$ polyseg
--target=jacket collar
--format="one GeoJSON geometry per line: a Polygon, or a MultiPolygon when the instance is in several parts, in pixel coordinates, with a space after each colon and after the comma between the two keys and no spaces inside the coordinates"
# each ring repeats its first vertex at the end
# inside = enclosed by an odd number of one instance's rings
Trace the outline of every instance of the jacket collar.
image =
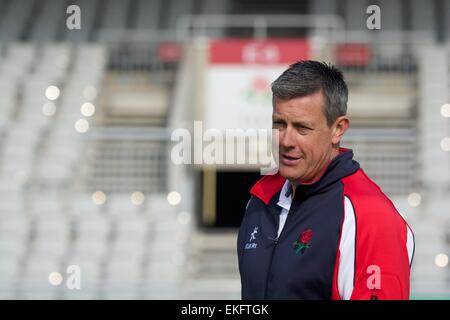
{"type": "Polygon", "coordinates": [[[289,181],[287,180],[285,180],[285,182],[283,186],[279,195],[279,197],[277,205],[284,209],[289,211],[292,202],[292,198],[290,193],[292,193],[292,188],[289,181]]]}

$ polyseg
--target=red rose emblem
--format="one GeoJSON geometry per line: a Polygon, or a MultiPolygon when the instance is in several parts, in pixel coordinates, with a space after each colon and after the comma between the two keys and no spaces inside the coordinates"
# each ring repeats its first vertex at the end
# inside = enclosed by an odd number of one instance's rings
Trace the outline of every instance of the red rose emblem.
{"type": "Polygon", "coordinates": [[[308,244],[311,240],[313,236],[313,233],[311,229],[307,229],[302,233],[300,238],[300,242],[304,244],[308,244]]]}
{"type": "Polygon", "coordinates": [[[293,243],[293,247],[295,251],[298,255],[298,253],[304,254],[305,250],[310,248],[311,246],[310,242],[312,239],[313,235],[313,231],[310,229],[306,229],[306,230],[302,232],[299,238],[293,243]]]}

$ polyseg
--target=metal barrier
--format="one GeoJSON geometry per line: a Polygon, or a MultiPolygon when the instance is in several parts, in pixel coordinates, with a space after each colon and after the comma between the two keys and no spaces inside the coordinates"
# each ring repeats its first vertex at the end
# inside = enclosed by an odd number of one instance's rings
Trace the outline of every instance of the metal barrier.
{"type": "Polygon", "coordinates": [[[208,36],[208,32],[215,29],[234,28],[240,28],[242,27],[254,29],[254,37],[257,39],[266,38],[268,33],[267,30],[270,28],[306,28],[315,30],[330,31],[332,32],[340,30],[345,30],[345,22],[339,15],[310,15],[306,14],[296,15],[267,15],[241,14],[229,15],[216,14],[212,15],[186,15],[181,17],[177,22],[177,38],[181,41],[184,39],[189,39],[193,36],[208,36]]]}

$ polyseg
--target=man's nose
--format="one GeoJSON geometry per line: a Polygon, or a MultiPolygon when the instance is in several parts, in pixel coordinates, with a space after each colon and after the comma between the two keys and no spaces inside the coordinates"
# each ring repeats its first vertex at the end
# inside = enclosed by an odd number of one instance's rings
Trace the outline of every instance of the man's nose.
{"type": "Polygon", "coordinates": [[[293,129],[288,126],[285,130],[282,130],[279,134],[279,140],[280,146],[286,149],[286,148],[290,148],[295,147],[295,133],[293,129]]]}

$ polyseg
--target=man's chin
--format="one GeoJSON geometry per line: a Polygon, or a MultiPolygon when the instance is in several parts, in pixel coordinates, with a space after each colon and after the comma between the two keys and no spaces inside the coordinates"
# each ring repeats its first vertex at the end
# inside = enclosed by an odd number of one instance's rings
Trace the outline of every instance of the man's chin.
{"type": "Polygon", "coordinates": [[[302,174],[298,171],[300,170],[291,167],[281,166],[280,166],[279,170],[279,174],[286,179],[290,181],[296,181],[301,180],[302,174]]]}

